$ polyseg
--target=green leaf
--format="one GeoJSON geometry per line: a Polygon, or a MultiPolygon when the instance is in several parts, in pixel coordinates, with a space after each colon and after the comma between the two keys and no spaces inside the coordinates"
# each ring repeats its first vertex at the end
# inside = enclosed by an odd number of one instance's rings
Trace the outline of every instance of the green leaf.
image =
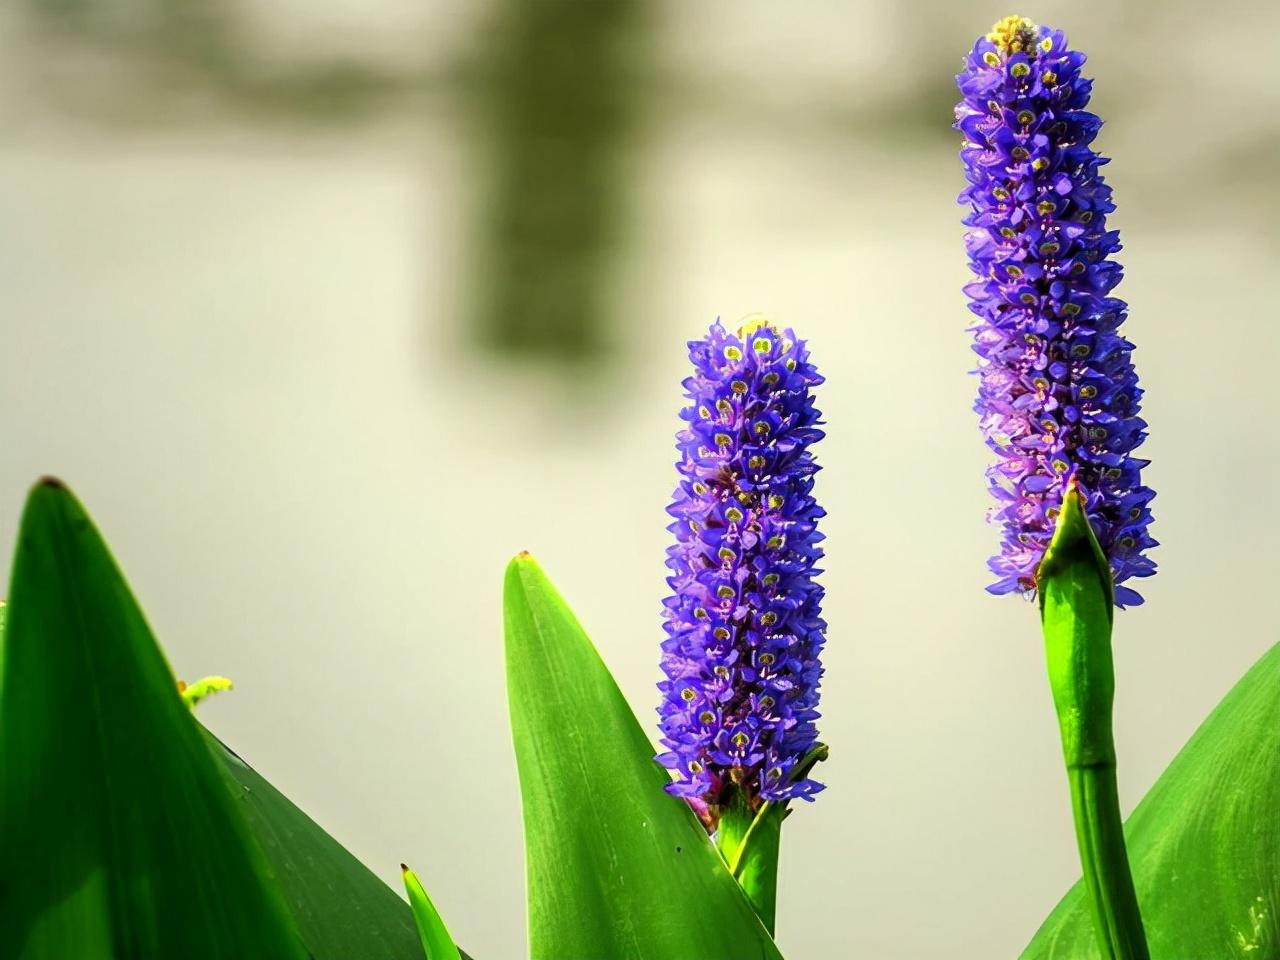
{"type": "Polygon", "coordinates": [[[592,960],[611,957],[632,960],[738,960],[780,958],[780,954],[687,804],[665,793],[668,774],[654,762],[652,747],[609,672],[568,607],[530,556],[522,554],[508,566],[504,589],[507,676],[512,728],[524,808],[531,960],[592,960]]]}
{"type": "Polygon", "coordinates": [[[416,875],[406,865],[401,864],[404,882],[427,960],[461,960],[459,952],[448,932],[443,921],[416,875]]]}
{"type": "Polygon", "coordinates": [[[227,792],[226,785],[125,582],[79,502],[56,481],[44,481],[32,491],[22,521],[12,575],[9,616],[0,668],[0,955],[8,960],[96,960],[108,958],[183,958],[187,960],[242,960],[248,956],[303,960],[305,954],[262,853],[227,792]]]}
{"type": "Polygon", "coordinates": [[[227,783],[273,869],[304,944],[314,960],[420,960],[422,951],[410,905],[243,760],[207,731],[206,739],[226,770],[227,783]]]}
{"type": "MultiPolygon", "coordinates": [[[[1160,960],[1280,960],[1280,648],[1277,644],[1239,681],[1190,739],[1126,822],[1127,845],[1152,956],[1160,960]]],[[[1079,881],[1056,907],[1022,955],[1022,960],[1086,960],[1099,957],[1084,891],[1079,881]]]]}

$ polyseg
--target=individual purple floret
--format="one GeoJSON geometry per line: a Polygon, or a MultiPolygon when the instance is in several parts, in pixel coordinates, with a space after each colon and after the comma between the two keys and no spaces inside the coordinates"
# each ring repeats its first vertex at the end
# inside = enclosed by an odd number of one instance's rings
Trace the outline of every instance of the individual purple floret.
{"type": "Polygon", "coordinates": [[[662,743],[670,750],[657,759],[679,776],[667,790],[690,801],[710,829],[736,784],[755,809],[763,802],[809,798],[823,787],[795,767],[815,745],[821,649],[826,625],[819,615],[824,589],[815,581],[822,552],[816,522],[824,513],[811,494],[816,465],[809,447],[823,436],[810,390],[822,382],[802,341],[765,323],[748,324],[734,337],[717,322],[705,338],[689,343],[695,374],[683,382],[689,404],[680,414],[687,424],[677,436],[681,481],[668,510],[677,542],[667,550],[671,596],[666,599],[661,716],[662,743]]]}
{"type": "Polygon", "coordinates": [[[1113,570],[1118,606],[1141,604],[1141,595],[1119,583],[1155,573],[1155,563],[1143,554],[1157,543],[1148,534],[1154,492],[1141,483],[1141,470],[1150,462],[1131,455],[1146,437],[1146,423],[1137,416],[1142,395],[1131,359],[1132,345],[1118,331],[1128,311],[1125,302],[1109,295],[1122,276],[1121,266],[1110,257],[1121,248],[1117,231],[1107,229],[1106,218],[1115,206],[1099,169],[1107,160],[1090,147],[1102,123],[1086,109],[1093,83],[1080,74],[1086,56],[1068,49],[1064,33],[1009,16],[975,44],[957,81],[963,98],[956,110],[956,127],[966,136],[961,155],[969,185],[958,199],[968,206],[966,245],[976,280],[964,287],[978,320],[973,327],[980,382],[976,407],[987,442],[999,457],[986,473],[997,501],[988,518],[1003,522],[1004,542],[989,566],[998,577],[990,592],[1035,594],[1037,569],[1047,547],[1069,478],[1076,477],[1086,498],[1087,515],[1113,570]]]}

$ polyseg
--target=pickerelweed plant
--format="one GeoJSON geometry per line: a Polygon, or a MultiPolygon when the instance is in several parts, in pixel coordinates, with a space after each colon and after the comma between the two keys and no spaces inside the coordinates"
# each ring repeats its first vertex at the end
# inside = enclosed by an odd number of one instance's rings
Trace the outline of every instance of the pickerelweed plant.
{"type": "Polygon", "coordinates": [[[968,207],[966,243],[975,280],[968,285],[980,384],[976,408],[988,443],[998,457],[987,473],[1004,536],[1001,552],[989,564],[999,578],[989,590],[1039,595],[1050,680],[1060,724],[1080,854],[1102,956],[1119,960],[1146,960],[1148,950],[1125,847],[1117,796],[1112,719],[1114,683],[1110,641],[1114,606],[1140,604],[1142,597],[1122,582],[1155,573],[1147,555],[1153,491],[1140,481],[1145,461],[1132,455],[1146,436],[1131,345],[1119,332],[1128,307],[1110,294],[1121,277],[1118,232],[1106,228],[1113,197],[1098,169],[1108,161],[1091,148],[1102,122],[1086,109],[1093,84],[1081,75],[1085,55],[1070,49],[1062,33],[1013,15],[977,41],[957,79],[962,96],[955,125],[967,138],[960,153],[969,185],[959,197],[968,207]]]}
{"type": "MultiPolygon", "coordinates": [[[[1140,394],[1122,326],[1110,193],[1100,176],[1082,57],[1058,33],[1013,16],[978,41],[959,76],[971,267],[981,426],[997,458],[988,474],[1003,535],[992,591],[1037,597],[1083,872],[1022,953],[1023,960],[1280,960],[1280,644],[1263,657],[1213,711],[1122,827],[1116,792],[1111,631],[1116,608],[1141,601],[1128,582],[1150,575],[1150,489],[1142,483],[1140,394]]],[[[502,585],[506,682],[524,825],[529,957],[541,960],[782,960],[774,937],[781,825],[792,801],[817,794],[819,657],[825,640],[813,445],[823,436],[811,392],[822,382],[795,332],[756,321],[731,334],[718,324],[692,344],[669,547],[657,748],[573,612],[528,552],[511,560],[502,585]]],[[[7,606],[0,601],[0,959],[32,960],[466,960],[415,873],[401,865],[407,903],[206,728],[193,709],[231,683],[221,676],[180,685],[96,526],[63,483],[47,478],[31,489],[18,531],[7,606]]],[[[425,763],[442,731],[404,718],[425,763]]],[[[441,771],[441,787],[467,789],[466,771],[441,771]]],[[[658,617],[614,644],[657,635],[658,617]]],[[[930,577],[946,577],[965,564],[930,563],[930,577]]],[[[829,926],[838,918],[814,909],[807,922],[829,926]]],[[[426,624],[421,642],[449,648],[426,624]]],[[[903,957],[920,953],[897,930],[903,957]]],[[[933,707],[903,696],[904,712],[933,707]]],[[[866,790],[897,787],[869,777],[866,790]]],[[[508,869],[470,862],[456,869],[508,869]]]]}
{"type": "Polygon", "coordinates": [[[819,613],[824,589],[815,581],[822,552],[817,522],[823,513],[811,493],[817,466],[810,447],[823,436],[811,389],[823,381],[795,333],[758,320],[729,335],[717,321],[704,338],[688,344],[695,373],[684,381],[687,400],[677,444],[681,480],[669,509],[675,542],[667,551],[671,594],[665,602],[667,639],[662,644],[661,742],[669,749],[657,759],[677,775],[667,792],[686,799],[704,822],[768,928],[773,931],[780,822],[789,800],[810,799],[824,787],[809,776],[810,767],[826,753],[817,740],[820,659],[826,626],[819,613]]]}

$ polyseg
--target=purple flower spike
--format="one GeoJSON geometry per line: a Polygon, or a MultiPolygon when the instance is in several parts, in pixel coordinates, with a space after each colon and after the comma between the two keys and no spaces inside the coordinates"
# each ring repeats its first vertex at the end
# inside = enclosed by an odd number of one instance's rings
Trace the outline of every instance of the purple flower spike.
{"type": "Polygon", "coordinates": [[[1068,48],[1064,33],[1009,16],[976,44],[956,80],[963,97],[956,110],[956,127],[967,138],[960,152],[969,184],[958,200],[968,205],[966,245],[976,279],[964,288],[978,319],[973,328],[980,383],[976,405],[982,431],[998,458],[986,473],[998,504],[988,515],[1005,527],[1001,552],[988,564],[999,578],[990,592],[1035,594],[1037,573],[1069,482],[1074,476],[1085,496],[1087,515],[1113,570],[1117,606],[1141,604],[1141,595],[1119,583],[1155,573],[1155,563],[1143,554],[1157,543],[1149,536],[1151,489],[1141,483],[1141,470],[1150,462],[1131,455],[1146,437],[1146,423],[1137,416],[1142,394],[1131,359],[1132,345],[1118,331],[1128,311],[1125,302],[1109,295],[1122,276],[1121,266],[1111,257],[1120,247],[1118,231],[1107,230],[1106,216],[1115,208],[1099,168],[1108,161],[1090,147],[1102,121],[1086,110],[1093,82],[1080,74],[1086,56],[1068,48]]]}
{"type": "Polygon", "coordinates": [[[765,323],[751,323],[733,337],[717,321],[704,339],[689,343],[695,374],[683,382],[689,404],[680,414],[687,425],[677,436],[681,480],[669,510],[676,542],[667,550],[671,596],[666,599],[661,716],[662,743],[670,750],[657,759],[679,776],[667,790],[690,801],[711,830],[734,788],[741,789],[754,810],[763,802],[810,798],[823,787],[797,766],[815,745],[821,649],[826,625],[819,615],[824,589],[815,581],[822,552],[816,522],[824,513],[810,494],[817,467],[809,447],[823,436],[810,390],[822,382],[802,341],[765,323]]]}

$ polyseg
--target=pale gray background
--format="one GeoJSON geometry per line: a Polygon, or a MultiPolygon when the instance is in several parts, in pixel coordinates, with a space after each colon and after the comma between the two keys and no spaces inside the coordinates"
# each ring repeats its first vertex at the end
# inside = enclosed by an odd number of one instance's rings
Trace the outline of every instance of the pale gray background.
{"type": "MultiPolygon", "coordinates": [[[[1033,606],[982,592],[997,531],[983,525],[985,449],[974,426],[969,352],[950,80],[973,37],[1008,10],[994,3],[659,3],[649,8],[642,134],[626,150],[628,217],[611,296],[617,354],[598,370],[517,362],[475,349],[465,336],[477,174],[474,135],[447,74],[483,40],[490,3],[241,2],[228,8],[262,60],[291,67],[325,57],[362,58],[419,78],[412,94],[346,125],[295,121],[235,103],[202,77],[156,72],[129,46],[49,32],[28,6],[0,13],[0,575],[27,485],[44,472],[71,482],[108,536],[180,677],[228,673],[238,689],[201,707],[201,718],[390,883],[401,859],[417,866],[458,940],[483,960],[521,956],[525,937],[519,800],[504,703],[499,592],[506,559],[529,548],[571,600],[644,724],[652,720],[666,519],[684,342],[713,318],[763,310],[804,332],[827,379],[819,494],[830,513],[823,737],[832,746],[824,796],[788,821],[781,881],[779,942],[791,957],[1013,957],[1079,871],[1033,606]]],[[[1275,543],[1277,150],[1280,140],[1279,7],[1265,2],[1043,3],[1020,11],[1063,28],[1090,55],[1123,234],[1129,326],[1147,399],[1160,574],[1143,586],[1149,604],[1117,616],[1117,727],[1123,801],[1130,808],[1229,685],[1276,639],[1275,543]]]]}

